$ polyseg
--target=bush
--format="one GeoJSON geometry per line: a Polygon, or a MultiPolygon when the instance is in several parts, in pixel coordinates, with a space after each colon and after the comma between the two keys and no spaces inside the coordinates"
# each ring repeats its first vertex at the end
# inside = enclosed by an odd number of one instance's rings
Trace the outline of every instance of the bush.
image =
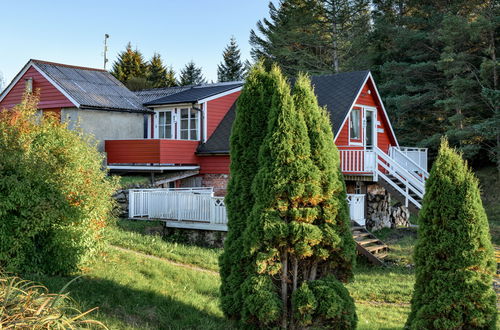
{"type": "Polygon", "coordinates": [[[37,96],[26,95],[22,103],[12,109],[0,111],[0,267],[9,272],[26,272],[56,274],[65,274],[75,270],[99,251],[103,241],[103,230],[111,219],[110,213],[113,208],[112,194],[116,184],[106,177],[106,173],[102,170],[103,158],[97,151],[95,143],[78,132],[68,130],[66,125],[58,123],[54,118],[41,118],[36,114],[37,96]]]}
{"type": "Polygon", "coordinates": [[[407,327],[413,329],[494,329],[497,315],[496,306],[496,296],[492,286],[496,265],[487,219],[480,197],[477,180],[461,156],[449,147],[447,141],[443,140],[436,160],[430,173],[423,202],[423,207],[419,215],[419,224],[418,239],[415,249],[416,280],[411,312],[407,321],[407,327]]]}
{"type": "Polygon", "coordinates": [[[68,306],[70,302],[70,298],[63,294],[49,294],[47,288],[29,281],[23,280],[17,277],[7,277],[0,274],[0,305],[2,306],[0,310],[0,329],[22,328],[23,329],[53,329],[57,328],[62,329],[91,328],[106,328],[101,322],[91,320],[85,317],[96,308],[83,313],[75,309],[68,306]]]}

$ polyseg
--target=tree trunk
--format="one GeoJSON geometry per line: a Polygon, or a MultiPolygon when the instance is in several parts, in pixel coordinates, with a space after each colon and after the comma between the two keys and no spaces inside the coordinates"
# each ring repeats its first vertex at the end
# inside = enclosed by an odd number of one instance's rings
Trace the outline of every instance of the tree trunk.
{"type": "Polygon", "coordinates": [[[281,259],[282,266],[281,279],[281,294],[283,305],[282,325],[282,329],[287,329],[288,321],[288,252],[285,248],[282,254],[281,259]]]}
{"type": "Polygon", "coordinates": [[[310,275],[309,277],[309,281],[314,281],[316,278],[317,273],[318,261],[314,261],[311,267],[310,275]]]}
{"type": "Polygon", "coordinates": [[[338,16],[337,5],[336,0],[333,0],[331,3],[332,9],[331,7],[332,17],[332,31],[333,51],[332,55],[333,55],[332,61],[333,67],[335,73],[339,73],[339,65],[338,44],[338,16]]]}

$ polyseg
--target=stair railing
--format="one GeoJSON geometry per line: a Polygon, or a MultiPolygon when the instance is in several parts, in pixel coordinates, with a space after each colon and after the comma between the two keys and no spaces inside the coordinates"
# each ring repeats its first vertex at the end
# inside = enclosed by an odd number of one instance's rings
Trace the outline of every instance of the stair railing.
{"type": "Polygon", "coordinates": [[[413,203],[416,207],[421,208],[421,203],[411,196],[411,193],[422,199],[425,192],[425,187],[424,182],[417,178],[401,165],[387,154],[377,147],[375,147],[376,161],[376,165],[375,172],[387,182],[396,190],[405,197],[405,206],[408,206],[409,201],[413,203]],[[391,175],[404,185],[404,189],[391,179],[388,175],[391,175]]]}
{"type": "Polygon", "coordinates": [[[424,183],[429,176],[429,173],[423,168],[413,160],[410,158],[397,147],[390,147],[389,152],[389,156],[410,172],[414,176],[420,181],[424,183]]]}

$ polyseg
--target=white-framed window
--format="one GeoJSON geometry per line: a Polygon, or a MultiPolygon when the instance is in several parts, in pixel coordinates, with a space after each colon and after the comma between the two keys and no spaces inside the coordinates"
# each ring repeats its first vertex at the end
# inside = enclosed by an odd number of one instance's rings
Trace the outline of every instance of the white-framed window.
{"type": "Polygon", "coordinates": [[[181,107],[177,108],[173,108],[166,110],[157,110],[157,113],[155,117],[157,131],[155,134],[155,138],[165,139],[186,140],[194,140],[196,141],[200,139],[200,133],[201,119],[200,112],[189,107],[181,107]]]}
{"type": "Polygon", "coordinates": [[[360,140],[361,138],[360,132],[361,132],[360,126],[361,126],[360,120],[361,116],[361,109],[353,108],[351,111],[349,119],[350,129],[349,133],[350,139],[355,140],[360,140]]]}
{"type": "Polygon", "coordinates": [[[158,137],[161,139],[173,139],[174,133],[174,115],[173,110],[167,110],[165,111],[160,111],[158,114],[158,137]]]}

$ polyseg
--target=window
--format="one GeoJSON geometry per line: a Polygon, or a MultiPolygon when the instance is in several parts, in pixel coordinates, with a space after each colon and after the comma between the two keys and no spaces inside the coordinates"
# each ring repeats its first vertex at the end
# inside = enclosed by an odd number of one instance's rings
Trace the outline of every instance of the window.
{"type": "Polygon", "coordinates": [[[199,124],[199,112],[190,108],[180,108],[180,130],[179,128],[180,135],[180,139],[185,140],[198,140],[199,124]]]}
{"type": "Polygon", "coordinates": [[[361,110],[359,109],[352,109],[350,115],[350,139],[354,139],[357,140],[361,139],[360,132],[360,116],[361,110]]]}
{"type": "Polygon", "coordinates": [[[173,115],[172,111],[161,111],[163,112],[159,112],[159,122],[158,126],[159,130],[159,138],[164,139],[172,139],[173,137],[173,115]]]}
{"type": "Polygon", "coordinates": [[[199,140],[200,136],[200,115],[199,111],[189,108],[173,108],[169,110],[158,111],[156,116],[158,130],[157,135],[155,132],[155,137],[162,139],[193,140],[199,140]]]}
{"type": "Polygon", "coordinates": [[[33,79],[30,77],[29,77],[25,79],[25,87],[26,93],[27,93],[31,94],[33,91],[33,79]]]}

